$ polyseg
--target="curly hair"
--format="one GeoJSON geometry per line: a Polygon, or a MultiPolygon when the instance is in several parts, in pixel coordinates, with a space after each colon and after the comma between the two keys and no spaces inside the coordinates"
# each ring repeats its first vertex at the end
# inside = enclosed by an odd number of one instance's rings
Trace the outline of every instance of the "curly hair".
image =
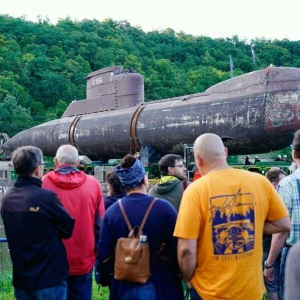
{"type": "Polygon", "coordinates": [[[112,190],[113,188],[113,193],[117,195],[120,194],[124,193],[124,188],[121,183],[118,177],[116,172],[114,171],[109,173],[106,176],[106,181],[110,186],[111,184],[112,190]]]}

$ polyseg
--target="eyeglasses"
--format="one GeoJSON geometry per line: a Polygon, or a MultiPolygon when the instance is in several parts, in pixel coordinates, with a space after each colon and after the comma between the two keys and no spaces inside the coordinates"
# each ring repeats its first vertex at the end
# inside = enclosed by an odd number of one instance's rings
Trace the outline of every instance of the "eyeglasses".
{"type": "Polygon", "coordinates": [[[184,168],[185,167],[184,164],[180,164],[182,165],[175,165],[174,167],[184,168]]]}

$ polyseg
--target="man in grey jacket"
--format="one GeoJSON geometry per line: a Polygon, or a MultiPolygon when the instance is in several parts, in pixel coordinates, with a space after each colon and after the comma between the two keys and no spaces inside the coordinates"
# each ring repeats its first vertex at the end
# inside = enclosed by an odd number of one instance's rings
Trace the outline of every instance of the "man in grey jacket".
{"type": "Polygon", "coordinates": [[[161,175],[162,176],[158,184],[154,185],[149,191],[148,194],[152,196],[164,199],[170,202],[178,212],[183,192],[187,185],[187,170],[184,164],[180,155],[172,154],[168,154],[163,156],[159,162],[159,166],[161,175]]]}

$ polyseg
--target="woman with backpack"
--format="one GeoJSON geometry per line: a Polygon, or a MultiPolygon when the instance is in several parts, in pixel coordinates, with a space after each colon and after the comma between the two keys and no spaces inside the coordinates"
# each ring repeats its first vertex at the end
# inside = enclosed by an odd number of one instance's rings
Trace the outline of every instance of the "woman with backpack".
{"type": "MultiPolygon", "coordinates": [[[[96,271],[103,277],[105,262],[109,258],[114,256],[115,250],[118,258],[115,261],[115,272],[109,285],[110,291],[110,300],[142,300],[146,299],[157,300],[179,300],[183,299],[183,292],[177,260],[177,240],[173,235],[177,214],[175,210],[170,203],[161,199],[157,199],[152,203],[154,198],[147,195],[148,185],[148,181],[145,170],[140,160],[131,155],[127,155],[123,159],[120,164],[115,170],[122,184],[126,190],[127,195],[118,202],[114,203],[106,212],[101,225],[100,238],[98,244],[98,255],[96,271]],[[127,246],[128,237],[139,238],[139,235],[146,236],[149,247],[150,266],[149,279],[142,283],[133,282],[140,280],[140,274],[134,275],[126,276],[126,272],[134,271],[135,258],[136,256],[134,250],[139,247],[136,239],[133,241],[134,249],[131,255],[124,251],[127,246]],[[146,224],[141,226],[144,219],[146,224]],[[147,209],[149,213],[147,217],[147,209]],[[127,215],[128,220],[125,219],[127,215]]],[[[144,259],[142,254],[141,256],[142,261],[147,258],[148,253],[144,259]]]]}

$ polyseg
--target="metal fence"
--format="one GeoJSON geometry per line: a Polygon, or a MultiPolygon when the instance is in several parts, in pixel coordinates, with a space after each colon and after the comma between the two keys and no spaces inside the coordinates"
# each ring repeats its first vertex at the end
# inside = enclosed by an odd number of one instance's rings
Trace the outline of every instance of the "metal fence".
{"type": "Polygon", "coordinates": [[[0,238],[0,299],[4,299],[6,300],[10,299],[14,299],[13,295],[12,278],[12,266],[11,262],[8,248],[7,239],[5,238],[0,238]]]}

